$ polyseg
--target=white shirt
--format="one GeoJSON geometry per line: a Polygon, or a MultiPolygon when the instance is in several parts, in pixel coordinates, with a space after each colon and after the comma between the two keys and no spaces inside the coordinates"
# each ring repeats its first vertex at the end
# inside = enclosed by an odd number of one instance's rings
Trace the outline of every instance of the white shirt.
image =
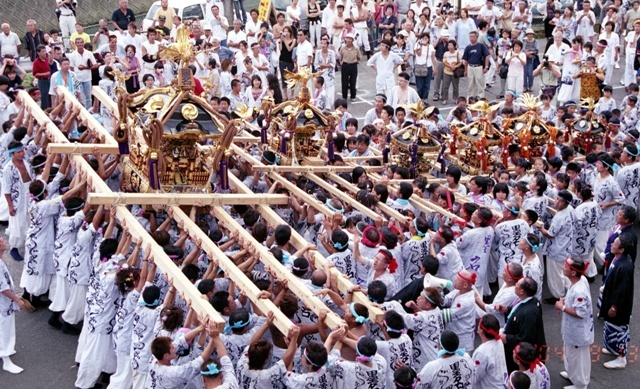
{"type": "Polygon", "coordinates": [[[16,58],[19,54],[17,48],[18,45],[22,45],[20,39],[16,33],[10,31],[8,36],[4,32],[0,33],[0,49],[3,56],[8,54],[12,54],[16,58]]]}
{"type": "Polygon", "coordinates": [[[453,355],[447,358],[439,358],[429,363],[419,372],[417,389],[438,388],[442,389],[465,388],[469,388],[473,387],[473,376],[474,370],[473,363],[469,355],[465,353],[463,356],[453,355]]]}
{"type": "Polygon", "coordinates": [[[221,41],[227,39],[227,34],[226,29],[222,26],[223,24],[229,26],[228,19],[220,14],[219,16],[219,20],[212,17],[209,21],[210,27],[211,27],[212,35],[217,38],[221,41]]]}
{"type": "Polygon", "coordinates": [[[257,36],[260,31],[260,25],[261,23],[258,19],[254,24],[253,19],[249,18],[246,23],[245,28],[246,34],[247,32],[248,46],[251,47],[251,44],[257,41],[257,36]],[[253,32],[256,35],[250,36],[248,34],[253,32]]]}
{"type": "MultiPolygon", "coordinates": [[[[227,37],[227,44],[232,43],[238,43],[242,41],[247,41],[247,37],[244,31],[240,30],[237,32],[234,31],[236,30],[232,30],[228,32],[227,37]]],[[[239,51],[239,48],[237,48],[229,46],[228,48],[233,51],[235,52],[239,51]]]]}
{"type": "Polygon", "coordinates": [[[474,352],[472,358],[475,366],[474,383],[473,387],[478,388],[503,388],[508,387],[507,383],[508,375],[504,347],[500,340],[489,340],[478,347],[474,352]]]}
{"type": "Polygon", "coordinates": [[[563,43],[558,47],[554,42],[549,48],[546,53],[549,59],[549,61],[554,62],[558,65],[562,65],[564,61],[564,54],[571,49],[567,44],[563,43]]]}
{"type": "Polygon", "coordinates": [[[561,330],[563,341],[566,345],[571,346],[583,347],[593,344],[594,340],[592,300],[588,281],[584,276],[577,283],[569,287],[565,297],[565,307],[570,308],[575,310],[579,317],[572,316],[565,312],[562,313],[562,323],[561,330]]]}
{"type": "Polygon", "coordinates": [[[478,15],[488,22],[490,27],[496,25],[496,19],[500,19],[503,15],[502,11],[499,9],[494,5],[492,9],[488,9],[486,5],[483,5],[478,14],[478,15]]]}
{"type": "Polygon", "coordinates": [[[77,50],[69,54],[70,65],[74,71],[79,82],[90,82],[92,73],[90,69],[79,70],[77,66],[87,66],[89,62],[92,66],[96,64],[93,54],[89,51],[85,49],[81,55],[77,50]]]}
{"type": "Polygon", "coordinates": [[[313,58],[314,49],[311,43],[307,40],[297,46],[296,54],[296,58],[298,67],[303,66],[308,66],[310,65],[309,61],[309,57],[313,58]]]}
{"type": "MultiPolygon", "coordinates": [[[[588,15],[581,19],[577,25],[576,36],[581,35],[585,38],[590,38],[595,34],[594,29],[594,25],[596,20],[595,15],[593,11],[589,11],[588,15]]],[[[585,10],[576,12],[576,23],[583,14],[585,14],[585,10]]]]}

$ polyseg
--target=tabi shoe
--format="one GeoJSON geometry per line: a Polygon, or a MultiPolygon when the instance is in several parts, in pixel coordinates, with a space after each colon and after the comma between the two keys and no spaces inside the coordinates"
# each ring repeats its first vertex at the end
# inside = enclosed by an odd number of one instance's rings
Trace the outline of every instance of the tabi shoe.
{"type": "Polygon", "coordinates": [[[617,358],[618,354],[614,353],[603,347],[602,349],[601,347],[601,353],[606,354],[604,355],[616,356],[617,358]]]}
{"type": "Polygon", "coordinates": [[[604,363],[604,367],[608,369],[623,369],[626,367],[627,363],[626,357],[619,357],[614,360],[606,363],[604,363]]]}

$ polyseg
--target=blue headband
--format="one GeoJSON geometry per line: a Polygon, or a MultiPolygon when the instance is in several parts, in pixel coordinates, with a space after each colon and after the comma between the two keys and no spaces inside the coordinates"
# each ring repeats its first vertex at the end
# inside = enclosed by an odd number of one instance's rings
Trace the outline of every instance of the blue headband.
{"type": "Polygon", "coordinates": [[[421,293],[422,296],[433,305],[436,307],[437,307],[440,305],[438,304],[428,297],[427,293],[423,290],[421,293]]]}
{"type": "Polygon", "coordinates": [[[358,340],[356,344],[356,351],[358,355],[358,357],[356,357],[356,361],[368,363],[369,361],[370,363],[373,358],[373,356],[366,356],[361,353],[358,348],[359,341],[363,338],[365,337],[363,336],[361,336],[358,340]]]}
{"type": "Polygon", "coordinates": [[[458,348],[457,350],[453,351],[449,351],[445,349],[442,345],[441,339],[439,339],[439,342],[441,350],[439,350],[437,354],[438,358],[442,357],[444,355],[452,355],[456,354],[460,356],[464,356],[465,352],[465,348],[458,348]]]}
{"type": "Polygon", "coordinates": [[[224,327],[224,334],[228,334],[232,332],[230,331],[233,329],[237,329],[242,328],[246,326],[251,322],[250,317],[246,322],[242,322],[242,321],[234,323],[235,324],[229,324],[224,327]]]}
{"type": "Polygon", "coordinates": [[[628,147],[624,147],[624,151],[628,154],[634,157],[636,157],[639,155],[639,151],[638,153],[637,150],[635,154],[630,151],[628,147]]]}
{"type": "Polygon", "coordinates": [[[159,305],[160,301],[161,300],[157,299],[152,303],[150,304],[143,300],[138,302],[138,306],[141,306],[154,307],[159,305]]]}
{"type": "Polygon", "coordinates": [[[81,203],[79,206],[72,208],[68,208],[66,209],[72,211],[77,210],[83,208],[85,204],[83,203],[85,202],[81,203]]]}
{"type": "Polygon", "coordinates": [[[534,245],[530,242],[526,236],[525,235],[525,240],[529,246],[530,246],[533,253],[534,253],[541,248],[542,244],[540,243],[536,245],[534,245]]]}
{"type": "Polygon", "coordinates": [[[211,363],[206,366],[207,371],[200,371],[201,375],[211,376],[212,375],[216,375],[220,373],[221,372],[218,368],[217,364],[215,363],[211,363]]]}
{"type": "Polygon", "coordinates": [[[417,226],[417,218],[414,218],[413,221],[414,228],[416,229],[416,234],[421,237],[423,237],[427,234],[426,233],[419,231],[418,227],[417,226]]]}
{"type": "Polygon", "coordinates": [[[360,324],[366,323],[369,319],[367,317],[361,316],[355,311],[355,303],[351,303],[350,306],[350,311],[352,315],[353,315],[356,322],[360,324]]]}
{"type": "Polygon", "coordinates": [[[510,94],[516,98],[520,97],[520,95],[518,95],[515,91],[509,90],[505,92],[509,94],[510,94]]]}
{"type": "Polygon", "coordinates": [[[333,247],[339,250],[342,250],[348,247],[348,243],[349,242],[342,244],[338,242],[333,242],[333,240],[331,240],[331,242],[333,245],[333,247]]]}
{"type": "Polygon", "coordinates": [[[9,149],[8,150],[8,151],[10,155],[17,151],[21,150],[25,147],[22,145],[9,149]]]}
{"type": "Polygon", "coordinates": [[[611,165],[610,164],[603,160],[599,161],[601,162],[605,165],[613,170],[615,168],[613,167],[615,166],[611,165]]]}
{"type": "Polygon", "coordinates": [[[272,165],[277,165],[279,163],[280,159],[278,155],[274,153],[274,160],[273,162],[268,160],[265,155],[263,155],[263,159],[267,162],[272,165]]]}
{"type": "Polygon", "coordinates": [[[33,195],[34,198],[38,198],[44,194],[47,188],[47,186],[45,185],[43,185],[43,189],[42,190],[39,194],[35,195],[33,195]]]}
{"type": "Polygon", "coordinates": [[[506,206],[505,204],[505,208],[515,215],[517,215],[521,212],[513,206],[506,206]]]}
{"type": "MultiPolygon", "coordinates": [[[[320,368],[323,366],[318,364],[317,364],[310,360],[310,359],[308,356],[306,348],[303,354],[308,363],[315,367],[320,368]]],[[[325,366],[329,366],[329,361],[327,358],[327,363],[326,361],[325,366]]]]}
{"type": "Polygon", "coordinates": [[[329,199],[327,199],[325,203],[329,209],[330,209],[335,212],[344,213],[344,207],[341,207],[341,209],[338,209],[331,205],[329,199]]]}

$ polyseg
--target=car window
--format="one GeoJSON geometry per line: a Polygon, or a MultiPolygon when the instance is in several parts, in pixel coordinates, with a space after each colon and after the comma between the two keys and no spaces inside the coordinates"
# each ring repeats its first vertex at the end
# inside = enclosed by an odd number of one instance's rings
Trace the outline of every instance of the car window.
{"type": "Polygon", "coordinates": [[[183,20],[190,19],[197,19],[201,20],[205,18],[204,17],[203,11],[201,5],[197,4],[196,5],[188,6],[183,9],[183,13],[182,18],[183,20]]]}
{"type": "Polygon", "coordinates": [[[159,7],[160,9],[160,4],[153,4],[149,10],[146,16],[146,19],[150,19],[153,20],[153,18],[155,15],[155,14],[159,7]]]}

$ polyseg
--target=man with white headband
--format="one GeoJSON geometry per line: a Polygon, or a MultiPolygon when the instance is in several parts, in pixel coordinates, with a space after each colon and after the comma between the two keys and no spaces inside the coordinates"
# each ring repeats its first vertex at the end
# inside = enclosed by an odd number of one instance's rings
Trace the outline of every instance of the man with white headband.
{"type": "Polygon", "coordinates": [[[22,261],[23,257],[19,252],[19,248],[23,248],[25,243],[26,233],[29,221],[27,213],[29,186],[32,179],[30,170],[25,163],[24,158],[25,153],[23,144],[19,142],[11,142],[8,150],[12,158],[3,169],[2,181],[2,192],[6,199],[9,209],[10,218],[8,227],[10,252],[11,256],[18,261],[22,261]]]}
{"type": "Polygon", "coordinates": [[[622,192],[625,196],[624,204],[637,208],[640,198],[640,164],[638,161],[638,157],[639,153],[638,148],[635,144],[628,142],[624,146],[620,158],[620,160],[623,166],[616,174],[616,179],[622,192]]]}
{"type": "Polygon", "coordinates": [[[470,388],[472,385],[473,373],[474,369],[472,360],[463,348],[459,348],[460,343],[458,337],[454,331],[443,331],[440,337],[440,348],[437,359],[427,364],[418,374],[419,379],[416,388],[420,389],[445,387],[445,384],[454,382],[454,380],[459,380],[458,387],[470,388]]]}

